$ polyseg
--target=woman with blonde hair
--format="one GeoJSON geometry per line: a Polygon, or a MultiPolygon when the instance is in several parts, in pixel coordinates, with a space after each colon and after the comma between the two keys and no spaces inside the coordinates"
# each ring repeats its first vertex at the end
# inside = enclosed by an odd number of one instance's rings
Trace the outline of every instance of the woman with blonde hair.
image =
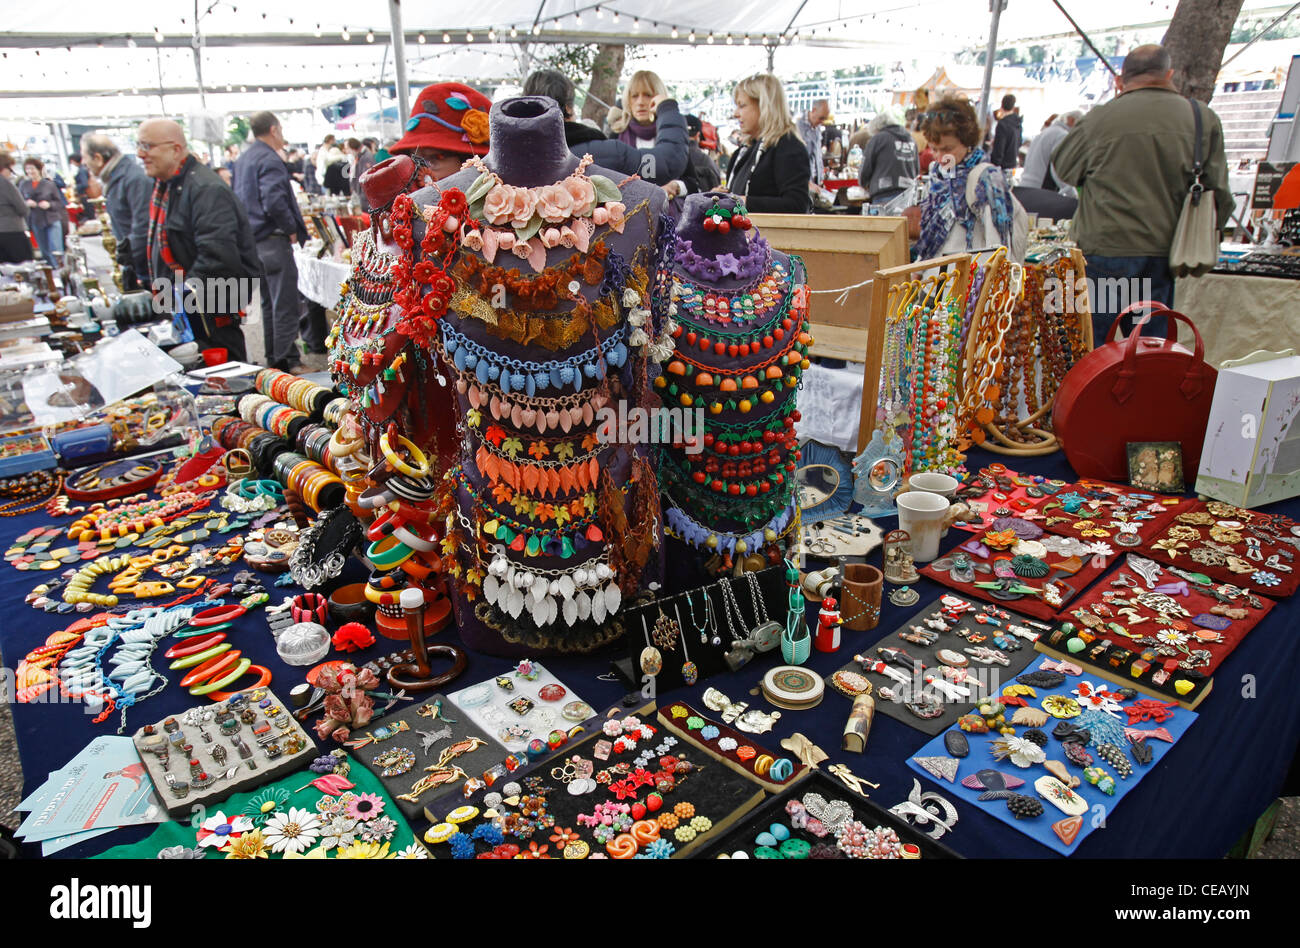
{"type": "Polygon", "coordinates": [[[743,199],[747,209],[753,212],[786,213],[808,213],[811,209],[809,186],[811,175],[807,151],[788,108],[781,84],[774,75],[758,74],[738,82],[734,94],[736,116],[744,144],[734,153],[728,169],[728,188],[743,199]]]}
{"type": "Polygon", "coordinates": [[[661,186],[673,197],[684,195],[687,189],[681,178],[687,168],[688,160],[686,124],[675,99],[671,98],[662,79],[654,71],[643,70],[633,73],[622,95],[623,108],[613,107],[608,114],[608,122],[617,139],[633,147],[651,153],[642,161],[641,177],[661,186]]]}

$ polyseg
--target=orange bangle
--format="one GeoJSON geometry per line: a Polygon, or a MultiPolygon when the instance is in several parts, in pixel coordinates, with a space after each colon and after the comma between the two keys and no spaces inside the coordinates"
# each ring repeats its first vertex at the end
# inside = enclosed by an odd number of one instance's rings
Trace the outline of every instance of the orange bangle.
{"type": "Polygon", "coordinates": [[[247,669],[245,673],[259,672],[259,679],[252,684],[242,688],[225,691],[216,691],[209,693],[206,697],[215,702],[224,701],[240,692],[268,685],[272,679],[272,672],[264,666],[254,664],[247,669]]]}

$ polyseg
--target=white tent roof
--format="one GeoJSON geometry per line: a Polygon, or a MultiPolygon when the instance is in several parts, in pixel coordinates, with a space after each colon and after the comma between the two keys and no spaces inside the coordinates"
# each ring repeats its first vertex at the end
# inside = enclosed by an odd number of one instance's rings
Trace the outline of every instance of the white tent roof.
{"type": "MultiPolygon", "coordinates": [[[[405,0],[402,9],[408,79],[412,85],[457,78],[488,87],[519,81],[551,44],[616,40],[641,45],[645,56],[629,61],[628,68],[657,68],[669,83],[708,80],[724,83],[767,67],[765,45],[777,45],[775,71],[784,76],[875,62],[919,62],[926,72],[962,51],[982,47],[988,35],[988,5],[980,0],[614,0],[482,0],[466,5],[405,0]]],[[[186,3],[121,6],[83,0],[50,0],[9,6],[0,39],[0,117],[51,121],[190,112],[199,107],[192,42],[196,6],[186,3]]],[[[315,0],[308,4],[286,0],[200,0],[203,78],[210,109],[227,112],[310,109],[338,101],[354,89],[394,81],[388,0],[315,0]]],[[[1085,30],[1149,27],[1169,17],[1174,0],[1066,0],[1067,7],[1085,30]]],[[[1002,18],[1000,45],[1070,34],[1070,25],[1049,0],[1011,0],[1002,18]]],[[[1247,0],[1245,10],[1286,10],[1275,0],[1247,0]]]]}

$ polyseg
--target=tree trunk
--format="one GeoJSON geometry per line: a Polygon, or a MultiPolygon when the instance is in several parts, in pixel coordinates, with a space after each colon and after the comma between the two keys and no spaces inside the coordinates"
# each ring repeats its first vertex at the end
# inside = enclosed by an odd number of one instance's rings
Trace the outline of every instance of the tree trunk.
{"type": "Polygon", "coordinates": [[[1231,31],[1243,5],[1243,0],[1180,0],[1161,44],[1169,50],[1174,71],[1173,82],[1182,94],[1208,103],[1215,92],[1216,80],[1231,31]]]}
{"type": "Polygon", "coordinates": [[[620,44],[600,44],[597,55],[593,63],[587,98],[582,110],[582,118],[594,120],[598,126],[602,126],[609,107],[614,102],[618,92],[618,83],[625,60],[625,46],[620,44]]]}

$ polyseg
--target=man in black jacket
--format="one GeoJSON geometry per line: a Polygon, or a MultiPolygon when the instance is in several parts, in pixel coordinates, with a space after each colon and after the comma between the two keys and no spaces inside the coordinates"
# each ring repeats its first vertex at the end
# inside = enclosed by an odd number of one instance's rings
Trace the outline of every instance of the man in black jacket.
{"type": "Polygon", "coordinates": [[[1019,163],[1019,152],[1022,141],[1022,119],[1017,106],[1015,95],[1008,94],[1003,96],[990,158],[992,163],[1008,171],[1015,169],[1019,163]]]}
{"type": "Polygon", "coordinates": [[[149,280],[150,271],[147,245],[150,201],[153,185],[138,161],[133,157],[122,153],[111,139],[104,135],[90,134],[82,137],[81,144],[85,167],[101,181],[112,231],[117,243],[117,261],[122,272],[123,288],[127,291],[138,289],[149,280]]]}
{"type": "Polygon", "coordinates": [[[295,344],[299,333],[302,304],[292,246],[307,242],[308,234],[290,180],[289,169],[278,153],[285,144],[280,122],[273,113],[264,111],[249,117],[255,140],[233,165],[233,190],[245,209],[264,275],[261,287],[261,303],[266,365],[289,372],[299,363],[295,344]]]}
{"type": "MultiPolygon", "coordinates": [[[[686,126],[675,106],[659,112],[656,119],[656,139],[654,148],[642,150],[617,139],[607,139],[599,130],[581,122],[573,121],[575,88],[573,82],[559,70],[543,69],[528,75],[523,88],[523,94],[550,97],[558,103],[565,117],[565,135],[570,151],[577,155],[591,154],[596,165],[628,175],[640,174],[647,181],[655,181],[655,167],[674,169],[687,166],[686,126]]],[[[681,180],[665,182],[677,186],[670,194],[685,190],[681,180]]]]}
{"type": "Polygon", "coordinates": [[[168,119],[151,119],[143,123],[137,132],[138,151],[146,174],[156,181],[149,209],[148,256],[155,296],[155,306],[172,313],[186,312],[199,347],[228,349],[229,358],[246,362],[247,354],[240,322],[262,272],[247,217],[233,191],[208,167],[198,162],[189,152],[181,126],[168,119]]]}

